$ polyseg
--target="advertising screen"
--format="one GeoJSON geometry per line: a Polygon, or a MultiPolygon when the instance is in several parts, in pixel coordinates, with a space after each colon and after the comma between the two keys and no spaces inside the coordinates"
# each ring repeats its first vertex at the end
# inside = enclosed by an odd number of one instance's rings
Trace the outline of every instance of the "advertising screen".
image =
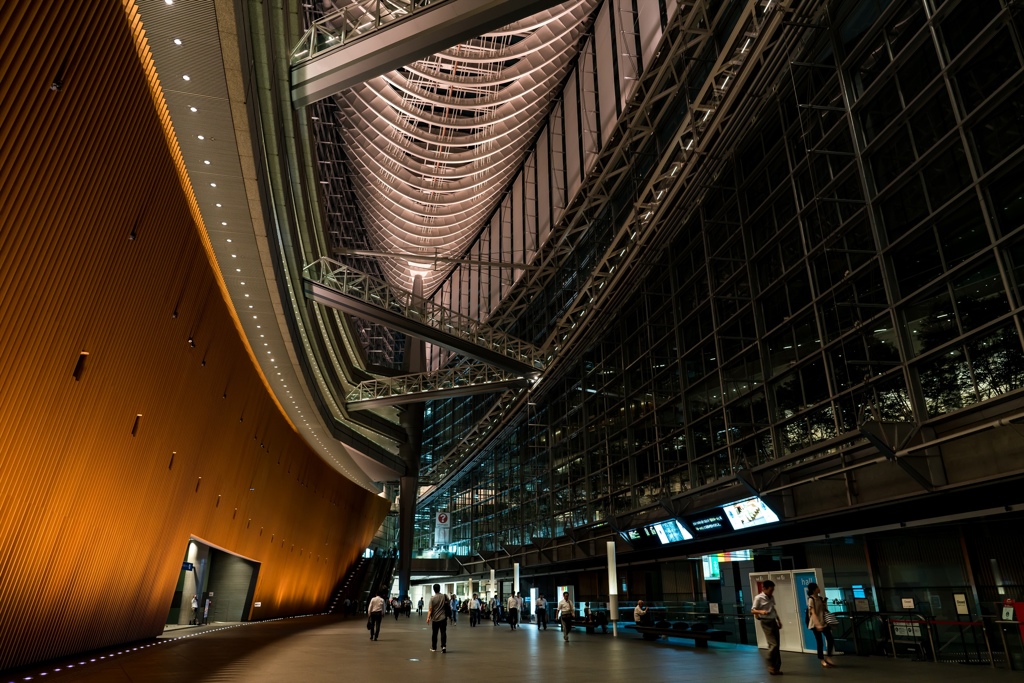
{"type": "Polygon", "coordinates": [[[663,545],[692,540],[693,536],[687,528],[674,519],[661,522],[621,532],[621,536],[635,548],[639,549],[657,547],[663,545]]]}
{"type": "Polygon", "coordinates": [[[733,529],[739,530],[761,525],[779,522],[779,518],[760,498],[754,497],[725,505],[723,509],[733,529]]]}
{"type": "Polygon", "coordinates": [[[663,545],[693,539],[693,535],[676,520],[671,520],[652,525],[654,531],[663,545]]]}
{"type": "Polygon", "coordinates": [[[720,566],[719,557],[716,555],[702,556],[702,562],[703,576],[705,580],[720,580],[720,566]]]}

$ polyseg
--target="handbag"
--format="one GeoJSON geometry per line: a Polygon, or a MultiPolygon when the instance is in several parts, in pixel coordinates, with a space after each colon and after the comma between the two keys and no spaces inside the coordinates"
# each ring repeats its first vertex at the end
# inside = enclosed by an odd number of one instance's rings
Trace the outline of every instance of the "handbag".
{"type": "Polygon", "coordinates": [[[445,600],[444,604],[445,614],[446,618],[452,618],[452,612],[451,605],[449,601],[445,600]]]}
{"type": "Polygon", "coordinates": [[[372,631],[373,626],[372,623],[372,618],[368,618],[367,623],[366,625],[367,629],[372,631]]]}
{"type": "Polygon", "coordinates": [[[837,626],[839,623],[837,617],[826,609],[824,613],[824,622],[826,626],[837,626]]]}

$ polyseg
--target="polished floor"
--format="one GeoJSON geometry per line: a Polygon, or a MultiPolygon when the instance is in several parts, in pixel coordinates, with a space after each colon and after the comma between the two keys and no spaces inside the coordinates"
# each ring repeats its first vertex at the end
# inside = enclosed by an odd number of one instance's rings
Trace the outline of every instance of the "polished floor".
{"type": "MultiPolygon", "coordinates": [[[[506,626],[483,625],[470,629],[467,618],[449,629],[448,653],[430,652],[430,631],[414,614],[413,619],[385,617],[378,642],[370,642],[364,619],[341,620],[333,617],[308,617],[244,625],[224,625],[175,631],[156,643],[146,643],[51,665],[42,680],[64,683],[140,683],[212,681],[267,681],[293,683],[329,681],[372,681],[390,683],[477,681],[495,683],[532,681],[637,683],[684,682],[751,683],[770,680],[867,681],[874,683],[903,683],[955,681],[1023,681],[1022,673],[966,665],[921,663],[849,656],[837,658],[841,668],[822,670],[814,656],[783,653],[785,679],[768,676],[759,652],[751,647],[715,643],[707,650],[696,649],[684,641],[645,642],[627,629],[618,636],[574,632],[566,644],[556,628],[539,632],[530,625],[513,632],[506,626]]],[[[42,669],[0,677],[0,682],[41,678],[42,669]]]]}

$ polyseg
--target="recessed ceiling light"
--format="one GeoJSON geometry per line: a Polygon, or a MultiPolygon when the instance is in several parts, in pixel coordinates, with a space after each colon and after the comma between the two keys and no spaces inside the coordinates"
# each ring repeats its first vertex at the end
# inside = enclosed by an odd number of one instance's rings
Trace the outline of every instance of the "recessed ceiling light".
{"type": "Polygon", "coordinates": [[[247,294],[243,295],[246,297],[244,298],[249,298],[249,295],[247,294]]]}
{"type": "Polygon", "coordinates": [[[204,160],[204,163],[205,165],[209,165],[211,162],[208,160],[204,160]]]}
{"type": "Polygon", "coordinates": [[[215,188],[217,187],[216,183],[210,183],[210,186],[215,188]]]}
{"type": "Polygon", "coordinates": [[[202,140],[206,139],[205,138],[203,135],[199,135],[198,134],[197,139],[202,140]]]}
{"type": "Polygon", "coordinates": [[[226,241],[229,243],[233,242],[232,241],[232,239],[228,238],[226,241]]]}
{"type": "Polygon", "coordinates": [[[243,282],[239,283],[244,286],[246,284],[243,280],[243,282]]]}
{"type": "Polygon", "coordinates": [[[257,319],[257,316],[255,315],[254,314],[253,319],[257,319]]]}
{"type": "Polygon", "coordinates": [[[190,81],[190,77],[186,74],[184,75],[183,76],[183,80],[188,81],[190,81]]]}
{"type": "Polygon", "coordinates": [[[182,45],[182,43],[181,39],[177,38],[176,37],[173,41],[175,45],[182,45]]]}
{"type": "Polygon", "coordinates": [[[223,226],[227,226],[227,222],[222,221],[221,224],[223,226]]]}
{"type": "Polygon", "coordinates": [[[190,111],[194,113],[195,113],[199,110],[196,107],[192,106],[190,106],[190,111]]]}
{"type": "Polygon", "coordinates": [[[217,203],[215,205],[217,208],[221,208],[223,204],[217,203]]]}
{"type": "Polygon", "coordinates": [[[236,254],[231,254],[232,259],[233,258],[236,258],[237,257],[236,254]]]}
{"type": "Polygon", "coordinates": [[[242,271],[238,268],[236,268],[236,272],[240,272],[242,271]]]}
{"type": "Polygon", "coordinates": [[[171,5],[173,4],[173,0],[165,0],[165,4],[167,5],[171,5]]]}

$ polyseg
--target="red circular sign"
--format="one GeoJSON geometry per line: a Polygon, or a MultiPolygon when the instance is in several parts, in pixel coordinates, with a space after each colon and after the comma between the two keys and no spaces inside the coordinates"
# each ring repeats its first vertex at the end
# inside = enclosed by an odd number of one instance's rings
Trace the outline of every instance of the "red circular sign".
{"type": "Polygon", "coordinates": [[[439,513],[437,517],[437,521],[442,524],[447,523],[448,519],[448,515],[445,513],[439,513]]]}

